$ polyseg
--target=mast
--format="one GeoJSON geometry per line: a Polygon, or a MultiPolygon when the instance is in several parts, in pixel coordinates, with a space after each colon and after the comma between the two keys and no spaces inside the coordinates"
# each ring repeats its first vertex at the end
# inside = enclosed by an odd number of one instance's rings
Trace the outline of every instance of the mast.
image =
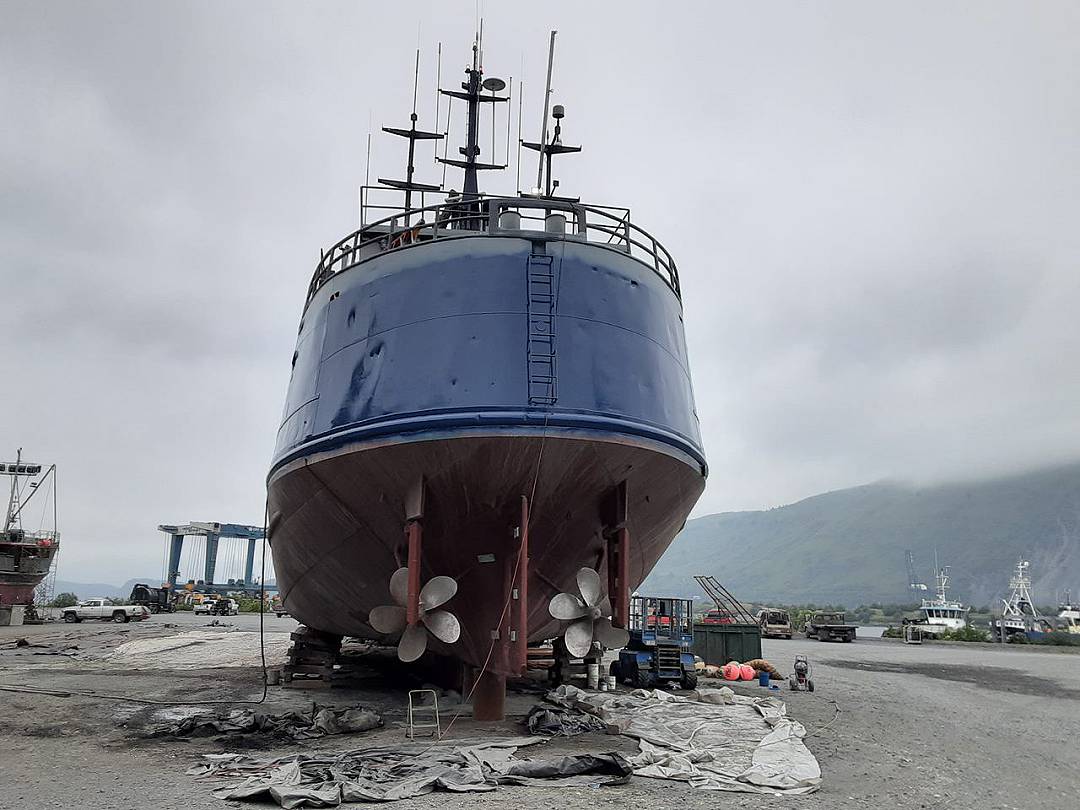
{"type": "MultiPolygon", "coordinates": [[[[11,487],[4,525],[5,535],[10,528],[18,509],[15,508],[18,501],[18,490],[17,486],[18,476],[14,471],[11,475],[11,487]]],[[[20,447],[17,451],[16,468],[21,465],[21,454],[22,450],[20,447]]]]}
{"type": "Polygon", "coordinates": [[[519,142],[525,148],[538,152],[538,166],[537,183],[535,191],[536,196],[551,198],[560,183],[552,177],[552,159],[553,155],[581,152],[581,146],[566,146],[561,143],[561,121],[565,114],[564,105],[557,104],[551,107],[550,100],[555,36],[557,32],[553,30],[550,35],[547,81],[544,97],[544,109],[540,142],[519,142]],[[548,126],[549,108],[555,123],[554,132],[550,144],[548,140],[548,126]]]}
{"type": "MultiPolygon", "coordinates": [[[[414,76],[414,88],[412,109],[409,129],[389,127],[382,127],[383,132],[408,139],[409,143],[405,180],[400,180],[379,178],[378,183],[405,191],[404,205],[406,224],[411,220],[412,191],[439,191],[440,187],[436,185],[414,182],[415,167],[414,163],[417,140],[439,140],[443,138],[442,133],[417,130],[417,94],[419,70],[420,50],[417,48],[414,76]]],[[[370,139],[369,137],[368,152],[370,162],[370,139]]]]}
{"type": "Polygon", "coordinates": [[[484,79],[480,55],[479,38],[474,41],[471,67],[465,68],[466,80],[461,83],[461,91],[439,89],[442,95],[463,100],[467,103],[466,128],[466,143],[458,150],[463,159],[437,158],[439,163],[464,169],[463,201],[475,201],[479,196],[478,171],[506,169],[506,164],[480,162],[479,130],[480,104],[508,102],[510,97],[496,95],[508,86],[504,80],[494,77],[484,79]],[[482,90],[488,90],[492,95],[483,95],[482,90]]]}
{"type": "Polygon", "coordinates": [[[1005,604],[1004,615],[1025,615],[1025,606],[1030,610],[1030,614],[1034,619],[1039,617],[1030,593],[1031,578],[1029,574],[1030,562],[1022,557],[1017,562],[1015,573],[1010,579],[1010,586],[1012,591],[1008,600],[1003,600],[1005,604]]]}
{"type": "Polygon", "coordinates": [[[939,568],[936,577],[936,582],[938,599],[943,602],[947,600],[947,590],[949,577],[948,574],[949,569],[946,565],[946,567],[939,568]]]}
{"type": "MultiPolygon", "coordinates": [[[[544,109],[542,119],[541,136],[538,159],[538,171],[536,187],[538,194],[544,184],[543,180],[545,164],[544,153],[547,143],[548,129],[547,131],[550,99],[554,49],[557,30],[551,30],[550,35],[546,83],[544,98],[544,109]]],[[[547,166],[550,176],[550,160],[548,160],[547,166]]]]}
{"type": "Polygon", "coordinates": [[[21,512],[37,493],[48,478],[55,470],[55,464],[51,465],[39,481],[32,485],[30,493],[24,500],[21,496],[18,484],[19,477],[32,478],[41,475],[42,469],[41,464],[24,463],[21,459],[22,449],[18,448],[16,462],[0,463],[0,474],[5,474],[11,477],[11,485],[3,530],[5,534],[12,529],[18,529],[21,524],[20,517],[21,512]]]}
{"type": "Polygon", "coordinates": [[[463,85],[469,97],[467,119],[466,146],[464,152],[466,159],[463,194],[468,198],[474,198],[478,193],[478,185],[476,159],[480,153],[478,140],[480,75],[478,43],[474,42],[473,50],[472,69],[467,71],[468,79],[463,85]]]}

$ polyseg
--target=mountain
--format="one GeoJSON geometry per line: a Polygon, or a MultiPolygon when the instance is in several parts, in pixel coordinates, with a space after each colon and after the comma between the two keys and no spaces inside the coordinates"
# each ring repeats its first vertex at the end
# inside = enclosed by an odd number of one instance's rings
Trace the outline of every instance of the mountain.
{"type": "Polygon", "coordinates": [[[905,549],[914,551],[918,575],[932,590],[935,551],[941,565],[951,566],[951,596],[978,607],[1008,596],[1008,578],[1020,553],[1030,558],[1034,600],[1041,605],[1056,604],[1057,593],[1067,587],[1080,594],[1080,463],[989,480],[919,487],[879,483],[821,494],[789,505],[764,511],[713,514],[689,521],[640,588],[641,593],[688,595],[699,592],[691,576],[710,573],[741,599],[758,602],[840,604],[850,607],[873,602],[915,602],[907,586],[905,549]]]}
{"type": "Polygon", "coordinates": [[[111,598],[128,598],[135,584],[143,583],[155,586],[160,585],[162,580],[158,577],[131,579],[119,586],[97,583],[80,583],[56,579],[54,593],[58,594],[68,592],[76,594],[80,599],[86,599],[98,597],[111,598]]]}

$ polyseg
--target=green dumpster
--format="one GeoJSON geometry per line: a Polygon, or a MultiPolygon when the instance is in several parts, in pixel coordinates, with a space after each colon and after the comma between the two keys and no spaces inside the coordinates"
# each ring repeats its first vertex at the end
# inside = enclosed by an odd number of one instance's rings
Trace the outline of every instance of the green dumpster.
{"type": "Polygon", "coordinates": [[[761,657],[761,644],[760,627],[756,624],[699,624],[694,624],[693,633],[694,638],[693,647],[694,654],[702,658],[706,664],[721,666],[731,661],[743,662],[761,657]]]}

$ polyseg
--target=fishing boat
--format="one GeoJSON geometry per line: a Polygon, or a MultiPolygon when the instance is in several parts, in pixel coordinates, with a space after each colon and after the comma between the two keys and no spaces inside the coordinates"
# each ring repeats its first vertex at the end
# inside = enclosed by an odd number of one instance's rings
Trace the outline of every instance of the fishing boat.
{"type": "Polygon", "coordinates": [[[996,636],[1001,634],[1003,621],[1005,634],[1009,636],[1020,635],[1025,636],[1030,640],[1038,640],[1057,628],[1058,623],[1053,618],[1040,615],[1031,595],[1030,561],[1020,556],[1010,580],[1010,596],[1002,601],[1002,618],[991,622],[991,626],[996,636]]]}
{"type": "Polygon", "coordinates": [[[479,37],[460,85],[437,93],[464,121],[464,145],[448,156],[449,125],[440,132],[418,128],[415,83],[410,126],[383,130],[408,143],[405,177],[361,188],[361,227],[322,251],[304,302],[284,413],[268,478],[268,532],[284,610],[323,634],[395,640],[403,662],[435,654],[464,663],[470,674],[476,717],[500,717],[506,676],[524,673],[529,645],[558,637],[574,653],[625,643],[630,597],[681,528],[704,487],[707,471],[693,399],[677,265],[663,245],[631,219],[630,209],[596,205],[559,194],[552,160],[582,150],[563,143],[564,106],[548,104],[555,35],[551,35],[542,129],[536,142],[522,139],[518,100],[518,177],[522,150],[537,156],[536,187],[502,195],[481,191],[478,176],[510,167],[509,120],[504,150],[496,137],[495,112],[513,101],[513,82],[485,74],[479,37]],[[417,152],[430,147],[443,169],[462,173],[461,184],[420,182],[414,171],[417,152]],[[480,155],[487,112],[493,119],[486,160],[480,155]]]}
{"type": "Polygon", "coordinates": [[[1063,596],[1059,601],[1059,608],[1058,619],[1061,620],[1062,628],[1071,633],[1080,634],[1080,606],[1071,599],[1071,590],[1066,589],[1063,596]]]}
{"type": "MultiPolygon", "coordinates": [[[[59,551],[59,536],[55,524],[55,492],[52,493],[52,530],[30,530],[24,527],[25,509],[39,492],[47,490],[46,483],[55,480],[55,464],[46,468],[42,465],[23,461],[21,447],[14,462],[0,462],[0,474],[10,479],[9,496],[0,541],[0,610],[4,623],[12,620],[12,607],[22,607],[18,612],[19,617],[32,618],[34,614],[35,592],[50,573],[59,551]]],[[[43,513],[43,521],[48,517],[43,513]]]]}
{"type": "Polygon", "coordinates": [[[937,568],[935,575],[936,591],[935,597],[931,599],[923,599],[919,611],[920,615],[918,621],[914,623],[926,635],[937,636],[947,631],[958,630],[967,626],[968,622],[967,618],[970,608],[957,601],[949,599],[947,593],[950,579],[949,566],[937,568]]]}

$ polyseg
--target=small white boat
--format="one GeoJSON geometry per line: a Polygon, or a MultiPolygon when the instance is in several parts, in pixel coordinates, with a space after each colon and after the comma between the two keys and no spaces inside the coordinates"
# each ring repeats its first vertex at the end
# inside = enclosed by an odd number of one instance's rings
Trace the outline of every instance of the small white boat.
{"type": "Polygon", "coordinates": [[[948,630],[960,630],[968,625],[967,616],[970,608],[957,601],[948,599],[949,567],[938,567],[935,577],[936,585],[936,596],[931,599],[923,599],[919,609],[920,617],[915,623],[924,635],[936,636],[948,630]]]}
{"type": "Polygon", "coordinates": [[[1063,628],[1071,633],[1080,634],[1080,606],[1072,602],[1071,595],[1071,591],[1066,590],[1064,596],[1059,605],[1058,619],[1063,620],[1063,628]]]}

